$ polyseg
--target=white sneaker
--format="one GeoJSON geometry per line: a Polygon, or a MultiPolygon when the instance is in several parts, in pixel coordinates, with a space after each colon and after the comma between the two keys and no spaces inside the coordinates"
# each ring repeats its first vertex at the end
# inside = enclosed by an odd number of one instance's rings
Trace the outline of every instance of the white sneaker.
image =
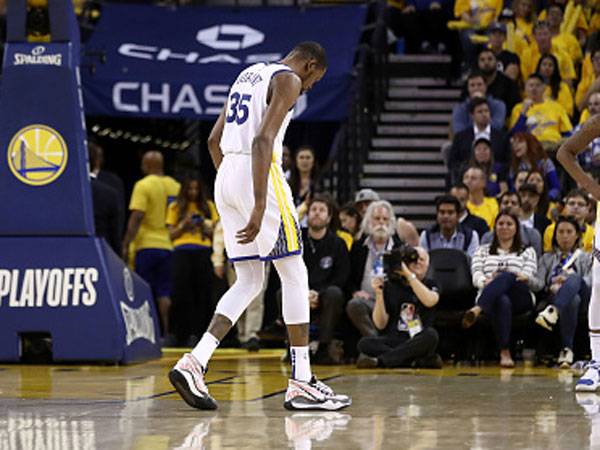
{"type": "Polygon", "coordinates": [[[552,305],[548,305],[545,309],[540,312],[536,318],[535,322],[539,325],[548,330],[552,331],[558,320],[559,315],[558,314],[558,309],[552,305]]]}
{"type": "Polygon", "coordinates": [[[185,353],[168,375],[171,383],[186,403],[194,408],[205,410],[212,410],[217,409],[217,403],[209,394],[204,379],[205,370],[191,353],[185,353]]]}
{"type": "Polygon", "coordinates": [[[600,365],[596,361],[592,360],[589,364],[583,376],[580,378],[575,387],[575,391],[580,392],[593,392],[597,390],[600,385],[600,365]]]}
{"type": "Polygon", "coordinates": [[[569,369],[570,367],[573,363],[574,356],[573,352],[570,348],[566,347],[560,351],[558,359],[558,363],[560,368],[563,369],[569,369]]]}
{"type": "Polygon", "coordinates": [[[288,388],[285,396],[284,407],[289,410],[326,410],[333,411],[341,409],[351,405],[351,398],[345,395],[335,394],[331,388],[324,383],[318,380],[314,377],[308,382],[290,379],[288,384],[288,388]]]}

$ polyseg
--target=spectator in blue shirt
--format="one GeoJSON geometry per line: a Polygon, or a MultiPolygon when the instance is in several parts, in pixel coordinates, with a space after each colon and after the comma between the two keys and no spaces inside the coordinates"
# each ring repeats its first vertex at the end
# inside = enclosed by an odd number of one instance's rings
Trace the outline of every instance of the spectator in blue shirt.
{"type": "Polygon", "coordinates": [[[436,224],[428,229],[423,231],[420,237],[420,246],[428,251],[439,248],[452,248],[464,251],[471,257],[479,245],[479,238],[477,233],[473,230],[459,223],[460,204],[457,198],[451,195],[442,195],[436,199],[436,224]]]}

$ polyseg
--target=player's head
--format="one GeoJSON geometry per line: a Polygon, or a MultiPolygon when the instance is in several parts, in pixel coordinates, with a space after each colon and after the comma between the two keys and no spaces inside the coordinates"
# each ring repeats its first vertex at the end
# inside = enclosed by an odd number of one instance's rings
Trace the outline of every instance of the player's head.
{"type": "Polygon", "coordinates": [[[291,66],[302,81],[302,88],[303,92],[310,90],[314,84],[320,80],[324,75],[327,69],[327,61],[325,49],[319,43],[311,41],[298,43],[291,52],[285,58],[286,62],[291,66]]]}

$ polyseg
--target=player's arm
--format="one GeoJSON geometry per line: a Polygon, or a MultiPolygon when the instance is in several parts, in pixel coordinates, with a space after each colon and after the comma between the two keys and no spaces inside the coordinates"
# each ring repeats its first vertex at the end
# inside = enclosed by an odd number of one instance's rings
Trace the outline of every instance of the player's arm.
{"type": "Polygon", "coordinates": [[[209,137],[207,141],[209,151],[214,165],[217,171],[222,161],[223,157],[222,152],[220,148],[220,143],[223,132],[225,120],[225,111],[227,106],[227,102],[226,102],[219,116],[210,133],[209,137]]]}
{"type": "Polygon", "coordinates": [[[581,187],[591,194],[597,199],[600,199],[600,187],[591,176],[584,172],[577,160],[577,155],[585,150],[593,139],[600,136],[600,115],[595,115],[582,125],[581,129],[564,142],[559,149],[557,155],[557,159],[565,169],[581,187]]]}
{"type": "Polygon", "coordinates": [[[238,242],[242,244],[252,242],[258,233],[265,209],[269,170],[272,160],[273,143],[286,115],[293,106],[301,92],[302,82],[296,74],[285,71],[273,77],[270,87],[270,97],[268,106],[262,120],[260,128],[252,143],[252,161],[253,181],[255,205],[249,221],[245,228],[237,232],[238,242]]]}

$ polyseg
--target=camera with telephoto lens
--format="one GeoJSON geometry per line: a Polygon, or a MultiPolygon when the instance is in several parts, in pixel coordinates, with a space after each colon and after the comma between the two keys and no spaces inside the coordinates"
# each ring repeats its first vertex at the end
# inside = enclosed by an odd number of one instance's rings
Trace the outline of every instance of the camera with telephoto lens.
{"type": "Polygon", "coordinates": [[[402,270],[402,261],[408,266],[410,264],[418,261],[419,257],[418,251],[413,247],[405,244],[383,254],[383,265],[384,271],[389,281],[404,281],[404,277],[396,272],[402,270]]]}

